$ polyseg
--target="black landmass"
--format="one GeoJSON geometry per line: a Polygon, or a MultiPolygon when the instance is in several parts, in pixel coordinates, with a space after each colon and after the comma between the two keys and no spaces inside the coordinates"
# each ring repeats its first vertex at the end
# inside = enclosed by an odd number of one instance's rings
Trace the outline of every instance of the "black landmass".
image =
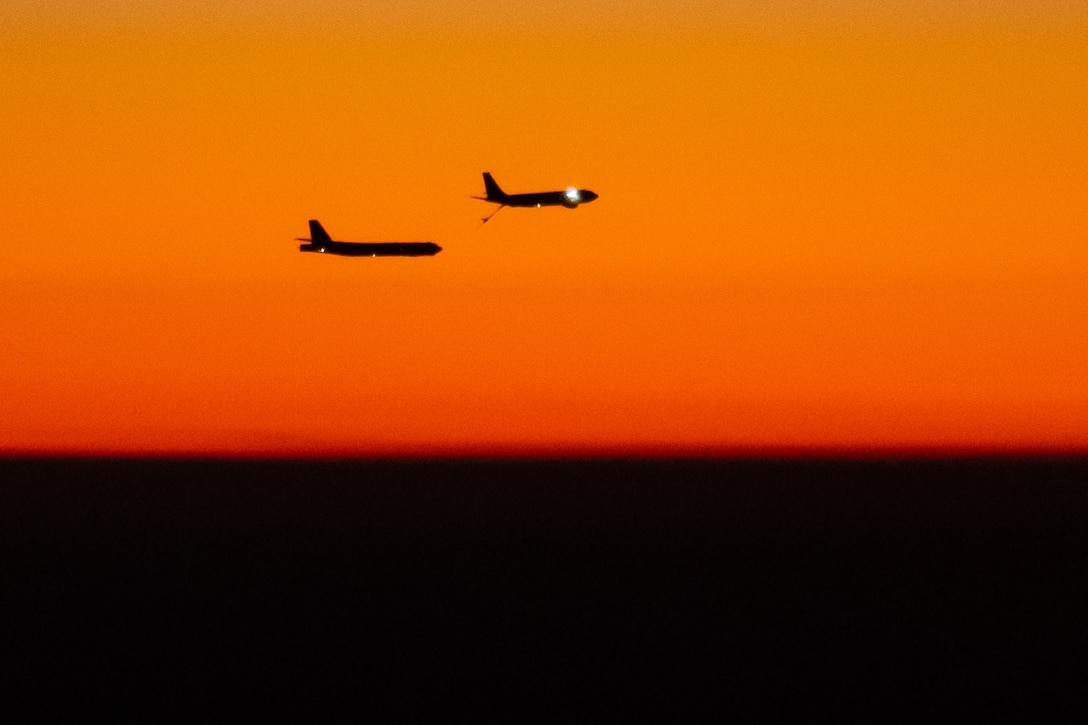
{"type": "Polygon", "coordinates": [[[431,719],[503,713],[531,720],[609,720],[699,713],[744,720],[775,720],[820,714],[845,719],[963,719],[997,711],[1007,719],[1084,720],[1088,658],[1088,460],[985,459],[913,461],[497,460],[371,461],[265,461],[0,459],[0,685],[4,703],[50,717],[69,707],[122,719],[253,718],[294,708],[324,718],[431,719]]]}

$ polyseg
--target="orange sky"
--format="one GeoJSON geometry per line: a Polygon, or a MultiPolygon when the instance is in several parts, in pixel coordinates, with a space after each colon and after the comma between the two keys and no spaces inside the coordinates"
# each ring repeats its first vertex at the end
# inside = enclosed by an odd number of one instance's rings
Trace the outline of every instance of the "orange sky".
{"type": "Polygon", "coordinates": [[[0,452],[307,454],[913,449],[1088,450],[1088,5],[1070,2],[917,3],[807,2],[658,2],[517,4],[465,0],[413,11],[400,2],[167,2],[41,3],[17,0],[0,8],[3,160],[0,164],[0,452]],[[298,253],[310,217],[344,240],[434,240],[445,251],[425,259],[346,259],[298,253]],[[578,209],[506,210],[481,228],[483,170],[512,192],[580,186],[598,191],[601,200],[578,209]]]}

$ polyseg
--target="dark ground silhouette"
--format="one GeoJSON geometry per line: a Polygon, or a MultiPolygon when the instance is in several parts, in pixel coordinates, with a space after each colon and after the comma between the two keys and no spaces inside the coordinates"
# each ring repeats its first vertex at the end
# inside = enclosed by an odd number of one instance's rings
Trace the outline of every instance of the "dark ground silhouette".
{"type": "Polygon", "coordinates": [[[911,462],[669,461],[434,461],[368,462],[0,459],[0,589],[3,699],[51,715],[63,704],[134,718],[247,717],[293,707],[324,716],[391,713],[398,719],[503,712],[540,720],[572,715],[589,720],[708,711],[742,719],[781,719],[795,712],[911,720],[997,711],[1009,716],[1081,717],[1088,662],[1088,465],[1085,461],[984,460],[911,462]]]}

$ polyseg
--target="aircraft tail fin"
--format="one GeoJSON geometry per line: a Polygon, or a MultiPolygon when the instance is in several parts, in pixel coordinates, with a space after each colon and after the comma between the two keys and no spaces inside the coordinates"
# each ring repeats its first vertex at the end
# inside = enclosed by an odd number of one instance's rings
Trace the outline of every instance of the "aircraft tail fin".
{"type": "Polygon", "coordinates": [[[483,178],[488,200],[502,200],[507,196],[502,190],[489,172],[483,172],[483,178]]]}
{"type": "Polygon", "coordinates": [[[318,220],[309,220],[310,236],[310,241],[314,244],[319,245],[332,244],[331,238],[325,230],[318,220]]]}

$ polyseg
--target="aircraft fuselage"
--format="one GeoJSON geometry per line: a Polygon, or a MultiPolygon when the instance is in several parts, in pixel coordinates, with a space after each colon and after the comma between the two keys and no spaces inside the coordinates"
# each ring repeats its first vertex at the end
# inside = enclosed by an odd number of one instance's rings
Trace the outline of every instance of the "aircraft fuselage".
{"type": "MultiPolygon", "coordinates": [[[[486,196],[474,197],[478,199],[499,205],[499,209],[506,207],[527,207],[562,206],[568,208],[575,208],[581,204],[591,202],[598,198],[598,194],[590,190],[571,187],[564,191],[555,191],[513,194],[505,193],[495,181],[490,173],[484,172],[483,177],[486,192],[486,196]]],[[[485,223],[497,210],[483,219],[485,223]]]]}
{"type": "Polygon", "coordinates": [[[516,194],[509,194],[495,198],[490,197],[485,200],[513,207],[528,207],[561,206],[573,208],[583,203],[595,200],[598,195],[588,190],[578,190],[572,189],[565,191],[558,191],[516,194]]]}
{"type": "Polygon", "coordinates": [[[368,256],[372,257],[387,256],[432,256],[441,251],[441,246],[431,242],[407,242],[365,243],[343,242],[333,241],[333,242],[301,244],[299,248],[300,252],[308,252],[332,254],[344,256],[368,256]]]}

